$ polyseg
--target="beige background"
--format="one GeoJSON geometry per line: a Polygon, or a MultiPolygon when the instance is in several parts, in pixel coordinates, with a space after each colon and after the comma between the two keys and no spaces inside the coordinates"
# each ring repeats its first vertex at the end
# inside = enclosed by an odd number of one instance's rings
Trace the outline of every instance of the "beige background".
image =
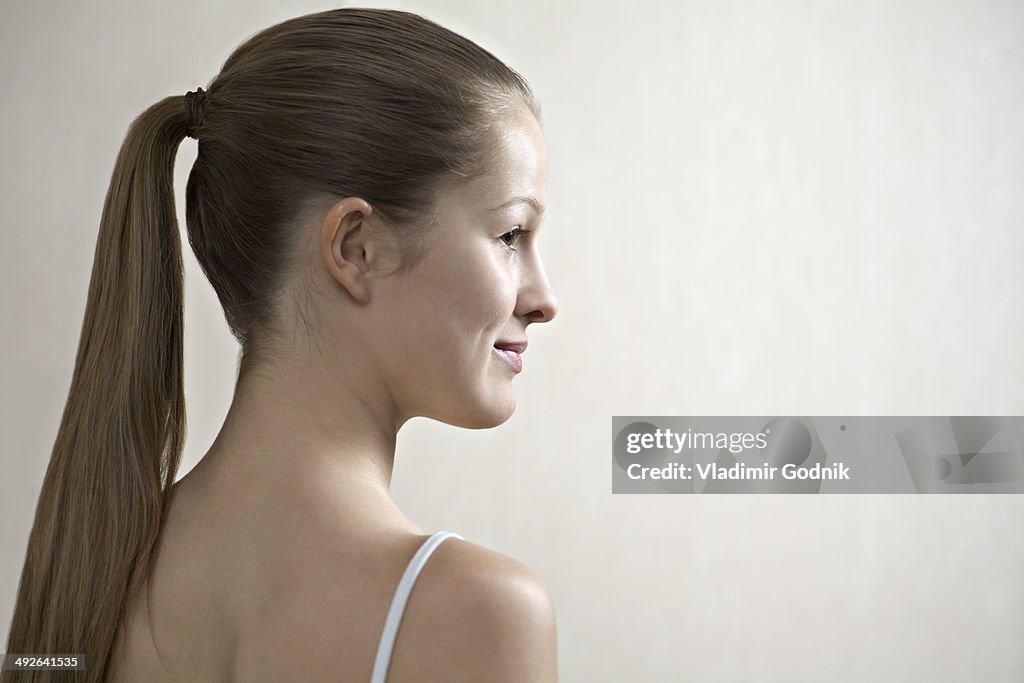
{"type": "MultiPolygon", "coordinates": [[[[401,432],[393,494],[422,529],[450,529],[525,561],[546,580],[556,605],[563,681],[1019,681],[1024,679],[1024,496],[611,496],[610,455],[611,415],[893,415],[1024,414],[1024,114],[1024,5],[1018,2],[578,2],[453,0],[390,4],[422,13],[478,41],[527,75],[543,101],[550,156],[549,211],[541,244],[562,311],[556,322],[532,329],[515,417],[497,429],[477,433],[416,419],[401,432]]],[[[230,51],[252,33],[288,17],[333,6],[314,2],[107,2],[12,3],[0,8],[2,195],[0,411],[0,647],[4,644],[34,506],[69,385],[102,203],[116,153],[131,120],[155,100],[209,83],[230,51]]],[[[214,296],[189,250],[187,257],[186,359],[189,432],[182,475],[211,442],[228,405],[237,353],[214,296]]],[[[195,141],[184,141],[177,168],[179,219],[195,141]]]]}

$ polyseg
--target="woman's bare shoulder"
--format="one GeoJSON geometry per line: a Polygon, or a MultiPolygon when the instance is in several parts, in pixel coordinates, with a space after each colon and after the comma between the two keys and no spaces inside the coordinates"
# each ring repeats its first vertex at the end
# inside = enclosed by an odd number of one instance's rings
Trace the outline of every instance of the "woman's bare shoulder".
{"type": "Polygon", "coordinates": [[[557,680],[555,612],[546,587],[537,574],[523,563],[506,555],[469,541],[450,537],[437,547],[421,572],[410,597],[395,646],[388,678],[389,682],[418,681],[429,683],[436,681],[525,681],[549,683],[557,680]]]}
{"type": "MultiPolygon", "coordinates": [[[[540,577],[523,562],[475,543],[457,538],[447,538],[436,547],[415,580],[397,633],[387,678],[388,683],[457,683],[473,681],[552,683],[557,680],[555,614],[547,589],[540,577]]],[[[345,555],[326,553],[313,562],[308,555],[291,566],[286,591],[265,606],[256,622],[264,625],[247,643],[233,670],[235,680],[320,680],[323,675],[342,680],[367,680],[390,603],[406,565],[428,536],[409,533],[387,533],[363,542],[349,542],[345,555]],[[298,662],[284,653],[305,653],[298,662]]]]}

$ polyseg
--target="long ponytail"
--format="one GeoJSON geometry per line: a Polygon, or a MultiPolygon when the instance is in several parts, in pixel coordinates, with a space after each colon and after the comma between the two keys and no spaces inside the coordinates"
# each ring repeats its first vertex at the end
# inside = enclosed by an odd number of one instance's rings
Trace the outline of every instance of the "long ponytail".
{"type": "MultiPolygon", "coordinates": [[[[81,335],[69,393],[40,494],[29,539],[6,651],[19,654],[83,654],[86,673],[17,672],[19,681],[68,680],[103,681],[129,593],[145,579],[162,526],[179,462],[186,428],[183,379],[183,267],[173,191],[173,162],[187,126],[183,96],[165,98],[135,119],[120,150],[103,209],[81,335]]],[[[15,672],[4,671],[2,682],[15,681],[15,672]]]]}

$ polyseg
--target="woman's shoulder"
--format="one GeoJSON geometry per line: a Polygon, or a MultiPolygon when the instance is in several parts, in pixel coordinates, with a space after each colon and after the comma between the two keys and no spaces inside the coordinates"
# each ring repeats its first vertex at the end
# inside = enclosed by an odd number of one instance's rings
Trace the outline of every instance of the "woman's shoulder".
{"type": "MultiPolygon", "coordinates": [[[[434,548],[412,585],[395,640],[387,676],[388,683],[420,683],[474,681],[526,681],[547,682],[556,680],[555,614],[545,583],[525,564],[509,556],[470,541],[450,536],[434,548]]],[[[232,669],[232,680],[320,680],[323,676],[368,681],[389,608],[405,569],[430,535],[405,532],[381,533],[346,542],[344,552],[329,552],[292,564],[287,589],[265,602],[259,618],[249,622],[264,624],[242,647],[232,669]]]]}
{"type": "MultiPolygon", "coordinates": [[[[553,609],[547,589],[542,579],[526,564],[507,555],[474,542],[458,538],[449,538],[437,548],[421,573],[421,580],[426,577],[424,593],[429,595],[421,604],[432,598],[439,603],[431,605],[443,611],[445,604],[464,608],[468,618],[490,617],[554,619],[553,609]],[[489,611],[483,607],[494,608],[489,611]]],[[[479,626],[496,626],[501,624],[490,623],[479,626]]]]}
{"type": "Polygon", "coordinates": [[[420,573],[407,604],[389,671],[388,682],[485,680],[556,681],[556,653],[555,614],[546,586],[539,576],[523,562],[472,541],[451,537],[438,545],[420,573]]]}

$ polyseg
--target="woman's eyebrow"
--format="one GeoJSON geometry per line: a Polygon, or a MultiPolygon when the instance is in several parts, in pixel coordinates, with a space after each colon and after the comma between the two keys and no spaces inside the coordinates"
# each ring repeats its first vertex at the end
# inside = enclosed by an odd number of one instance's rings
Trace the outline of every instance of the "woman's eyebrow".
{"type": "Polygon", "coordinates": [[[539,214],[544,214],[545,208],[535,197],[527,195],[518,195],[511,198],[507,201],[491,210],[492,211],[496,211],[517,203],[524,203],[530,205],[539,214]]]}

